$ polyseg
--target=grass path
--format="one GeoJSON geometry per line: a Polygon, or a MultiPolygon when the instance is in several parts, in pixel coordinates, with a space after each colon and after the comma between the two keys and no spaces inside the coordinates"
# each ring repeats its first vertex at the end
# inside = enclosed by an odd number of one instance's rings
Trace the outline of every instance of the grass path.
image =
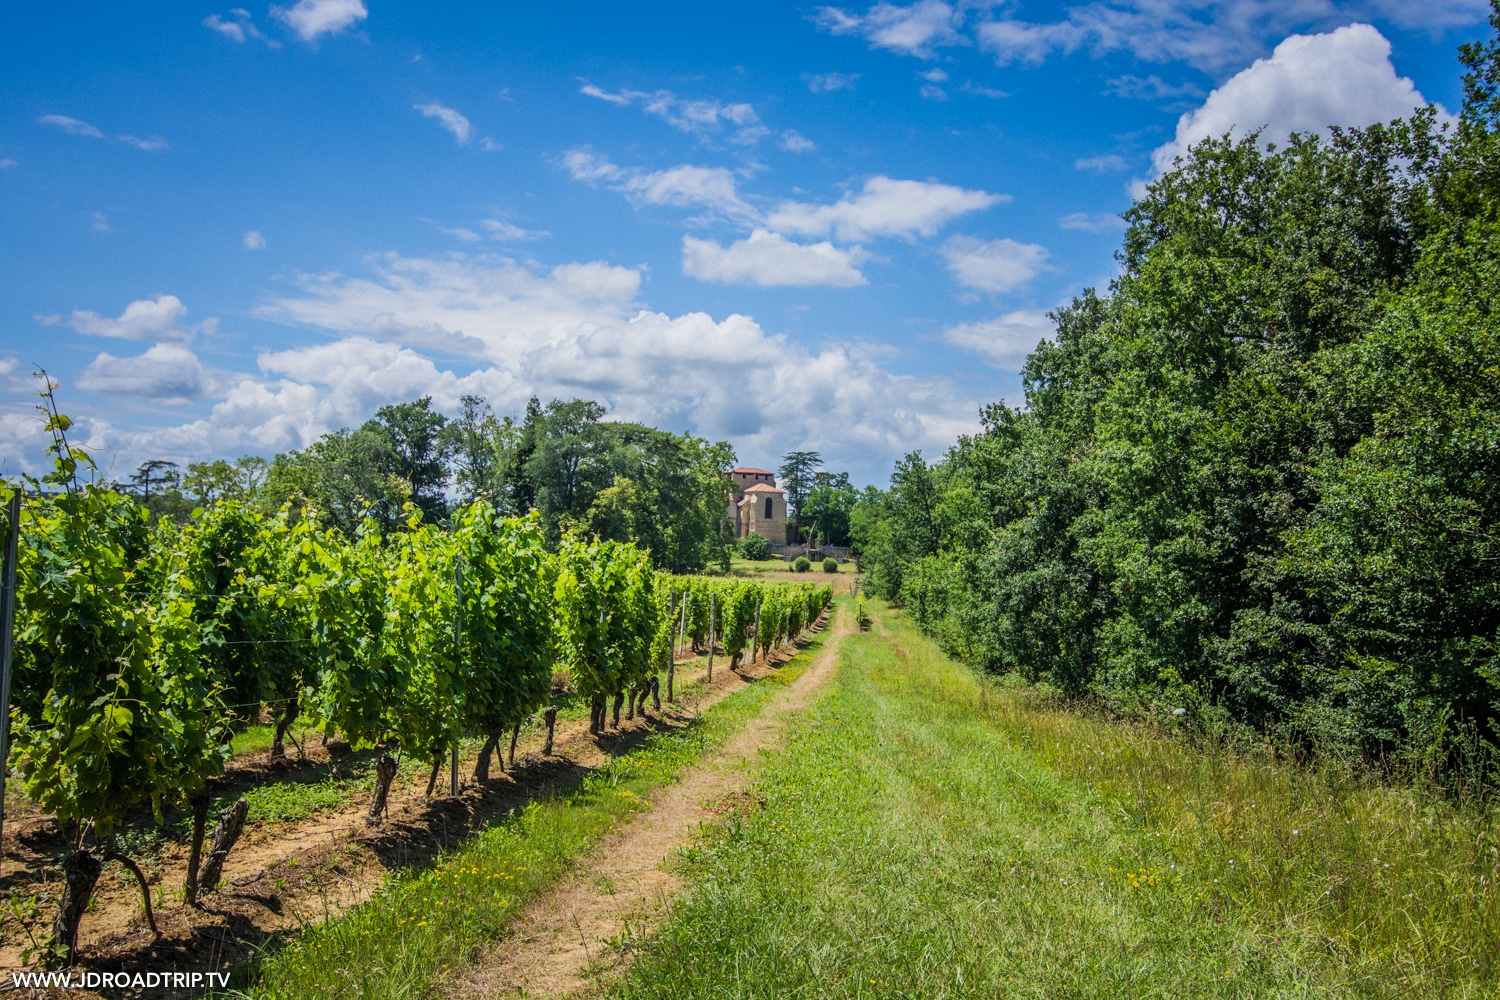
{"type": "Polygon", "coordinates": [[[1496,997],[1500,926],[1495,884],[1500,860],[1492,817],[1459,813],[1417,791],[1361,782],[1343,772],[1310,770],[1192,750],[1167,733],[1072,714],[953,664],[895,613],[877,610],[873,629],[843,641],[837,676],[792,730],[755,793],[764,806],[711,828],[677,868],[688,888],[614,992],[619,998],[1024,997],[1464,997],[1496,997]]]}
{"type": "Polygon", "coordinates": [[[446,996],[470,998],[504,995],[554,997],[589,992],[610,979],[661,920],[668,902],[681,888],[666,864],[675,851],[692,843],[702,826],[743,810],[751,801],[744,790],[753,778],[749,771],[762,752],[778,744],[787,724],[833,676],[839,642],[850,630],[847,614],[837,617],[822,649],[742,727],[699,763],[678,773],[674,782],[648,797],[649,808],[609,835],[558,885],[533,899],[522,911],[510,936],[499,947],[485,952],[444,987],[446,996]]]}

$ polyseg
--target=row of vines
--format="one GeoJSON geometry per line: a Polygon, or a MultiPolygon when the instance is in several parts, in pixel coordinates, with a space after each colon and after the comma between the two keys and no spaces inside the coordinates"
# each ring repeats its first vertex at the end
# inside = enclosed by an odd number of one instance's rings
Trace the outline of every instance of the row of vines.
{"type": "MultiPolygon", "coordinates": [[[[429,795],[442,762],[466,735],[486,737],[474,777],[483,780],[501,737],[550,704],[554,669],[566,669],[575,691],[593,705],[594,731],[604,728],[606,701],[643,703],[659,672],[670,670],[680,633],[701,644],[712,635],[730,657],[788,640],[818,616],[831,598],[830,588],[674,577],[654,570],[647,555],[630,544],[564,539],[558,551],[547,550],[537,518],[503,519],[483,502],[459,510],[444,527],[423,522],[414,507],[402,529],[383,535],[370,524],[350,538],[307,517],[269,515],[228,502],[198,512],[186,527],[165,519],[153,525],[143,507],[113,489],[77,482],[67,449],[60,449],[60,492],[27,491],[21,510],[9,766],[30,798],[57,818],[72,839],[48,963],[70,962],[78,925],[106,859],[131,860],[112,850],[112,837],[132,807],[148,800],[159,823],[167,808],[186,807],[194,813],[185,899],[213,883],[199,876],[210,780],[223,772],[234,730],[270,709],[275,719],[274,757],[292,721],[307,717],[355,747],[380,747],[368,820],[380,823],[399,752],[432,763],[429,795]]],[[[205,869],[216,880],[227,846],[217,833],[205,869]]],[[[244,824],[243,800],[219,823],[244,824]]]]}

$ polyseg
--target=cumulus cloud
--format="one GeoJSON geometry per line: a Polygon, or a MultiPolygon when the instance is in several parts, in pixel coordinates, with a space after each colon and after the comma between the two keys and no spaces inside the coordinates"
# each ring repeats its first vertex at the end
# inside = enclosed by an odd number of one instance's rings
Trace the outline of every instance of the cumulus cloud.
{"type": "Polygon", "coordinates": [[[1294,35],[1279,44],[1269,58],[1259,59],[1211,93],[1202,106],[1181,116],[1173,140],[1155,150],[1151,159],[1158,174],[1171,168],[1174,157],[1184,155],[1193,142],[1230,132],[1240,136],[1261,128],[1266,141],[1282,141],[1293,131],[1318,132],[1331,125],[1362,126],[1407,115],[1427,103],[1409,78],[1398,77],[1390,60],[1391,45],[1372,25],[1354,24],[1324,34],[1294,35]]]}
{"type": "Polygon", "coordinates": [[[205,396],[212,389],[213,379],[192,351],[177,344],[156,344],[141,355],[133,357],[116,357],[108,353],[100,353],[78,378],[79,387],[88,391],[170,403],[185,403],[205,396]]]}
{"type": "MultiPolygon", "coordinates": [[[[185,343],[191,339],[193,333],[180,322],[187,313],[186,306],[174,295],[158,295],[152,298],[132,301],[118,317],[108,317],[91,310],[74,310],[67,321],[76,332],[89,335],[141,341],[185,343]]],[[[47,326],[60,321],[60,316],[38,317],[47,326]]]]}
{"type": "Polygon", "coordinates": [[[639,105],[644,113],[660,118],[677,130],[693,135],[704,141],[723,136],[736,145],[753,145],[770,133],[769,129],[762,123],[752,105],[744,102],[726,103],[711,99],[683,99],[666,90],[648,92],[625,89],[612,93],[586,81],[581,81],[580,93],[620,107],[639,105]]]}
{"type": "Polygon", "coordinates": [[[592,184],[601,184],[622,193],[636,206],[647,205],[706,208],[716,215],[735,220],[752,220],[758,217],[757,211],[740,197],[735,175],[725,168],[683,165],[652,172],[620,167],[586,145],[567,151],[560,160],[574,180],[592,184]]]}
{"type": "Polygon", "coordinates": [[[827,93],[842,90],[854,91],[860,74],[847,74],[836,72],[829,72],[820,74],[804,74],[803,79],[812,93],[827,93]]]}
{"type": "Polygon", "coordinates": [[[1119,215],[1111,213],[1094,213],[1076,212],[1062,216],[1058,221],[1059,226],[1065,229],[1097,233],[1127,228],[1127,223],[1119,215]]]}
{"type": "Polygon", "coordinates": [[[925,59],[933,58],[937,47],[968,44],[968,40],[956,30],[962,25],[962,14],[943,0],[921,0],[905,7],[882,2],[873,6],[862,16],[840,8],[820,7],[815,18],[819,24],[834,34],[854,34],[864,37],[871,46],[925,59]]]}
{"type": "Polygon", "coordinates": [[[461,113],[436,101],[412,106],[425,117],[437,119],[440,124],[453,135],[459,145],[465,145],[471,140],[472,128],[470,121],[461,113]]]}
{"type": "Polygon", "coordinates": [[[263,42],[273,48],[280,48],[280,43],[266,37],[255,25],[248,10],[241,8],[233,8],[227,18],[216,13],[205,17],[201,23],[206,27],[237,43],[243,43],[248,39],[255,39],[263,42]]]}
{"type": "Polygon", "coordinates": [[[1021,310],[1008,313],[994,319],[950,326],[943,331],[943,341],[982,354],[992,366],[1007,369],[1019,369],[1024,363],[1026,357],[1043,340],[1050,339],[1055,331],[1055,326],[1044,310],[1021,310]]]}
{"type": "Polygon", "coordinates": [[[795,130],[787,130],[782,133],[780,145],[782,149],[798,153],[811,151],[816,149],[816,145],[795,130]]]}
{"type": "Polygon", "coordinates": [[[928,181],[897,180],[881,175],[869,179],[859,194],[846,194],[835,204],[813,204],[789,201],[783,203],[768,216],[769,227],[780,232],[816,236],[832,234],[841,240],[854,241],[883,236],[911,239],[918,235],[930,237],[946,222],[965,214],[986,209],[1010,197],[928,181]]]}
{"type": "Polygon", "coordinates": [[[700,280],[734,284],[748,284],[763,287],[790,286],[827,286],[845,288],[867,284],[866,279],[854,265],[861,255],[859,248],[843,250],[826,241],[809,245],[797,244],[776,233],[757,228],[748,238],[723,246],[714,241],[683,236],[683,273],[700,280]]]}
{"type": "Polygon", "coordinates": [[[251,230],[244,233],[242,240],[243,247],[248,250],[257,250],[264,249],[267,245],[265,237],[259,231],[251,230]]]}
{"type": "Polygon", "coordinates": [[[520,410],[529,396],[599,398],[617,417],[731,440],[742,456],[775,456],[795,447],[816,446],[833,462],[874,479],[885,477],[892,459],[914,447],[943,448],[958,434],[972,431],[979,402],[946,380],[895,375],[841,344],[808,349],[739,314],[716,319],[698,311],[673,316],[643,308],[638,301],[641,272],[594,261],[541,269],[498,256],[411,258],[390,254],[373,258],[366,276],[307,276],[295,292],[273,300],[259,311],[262,318],[309,328],[331,338],[323,344],[261,355],[256,373],[213,376],[215,402],[208,417],[172,427],[126,434],[98,421],[101,446],[134,456],[199,458],[302,447],[329,430],[359,424],[381,405],[431,393],[438,408],[452,412],[465,392],[486,395],[500,412],[520,410]],[[468,360],[457,373],[426,353],[444,335],[456,341],[468,360]]]}
{"type": "Polygon", "coordinates": [[[300,0],[290,8],[271,7],[273,15],[285,22],[304,42],[312,43],[322,34],[337,34],[367,17],[368,12],[362,0],[300,0]]]}
{"type": "Polygon", "coordinates": [[[1049,251],[1037,244],[1025,244],[1006,238],[988,241],[960,235],[952,237],[944,244],[943,251],[945,262],[957,281],[967,287],[990,293],[1007,293],[1023,286],[1043,270],[1049,251]]]}

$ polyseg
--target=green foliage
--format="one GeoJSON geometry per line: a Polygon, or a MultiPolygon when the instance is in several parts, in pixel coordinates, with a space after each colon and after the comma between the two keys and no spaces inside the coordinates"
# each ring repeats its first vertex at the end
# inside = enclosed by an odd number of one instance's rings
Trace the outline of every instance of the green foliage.
{"type": "Polygon", "coordinates": [[[987,408],[981,433],[962,439],[932,466],[912,454],[896,467],[889,490],[863,496],[850,519],[871,590],[901,603],[948,651],[988,670],[1015,670],[1069,692],[1091,692],[1127,712],[1186,705],[1197,718],[1238,720],[1254,731],[1373,757],[1412,754],[1436,770],[1453,764],[1465,724],[1500,743],[1500,552],[1500,464],[1490,443],[1500,437],[1500,344],[1491,331],[1500,303],[1500,199],[1494,92],[1500,45],[1467,48],[1466,106],[1460,128],[1438,132],[1431,108],[1393,125],[1296,138],[1270,151],[1257,138],[1204,140],[1129,211],[1119,276],[1105,297],[1088,291],[1054,316],[1058,333],[1027,359],[1025,412],[987,408]]]}
{"type": "Polygon", "coordinates": [[[838,573],[838,560],[832,557],[825,557],[822,561],[822,568],[825,573],[838,573]]]}
{"type": "Polygon", "coordinates": [[[771,559],[770,540],[755,532],[751,532],[739,541],[737,548],[740,555],[747,560],[762,561],[771,559]]]}
{"type": "Polygon", "coordinates": [[[793,569],[797,572],[807,572],[811,566],[810,560],[804,556],[798,556],[793,562],[793,569]]]}

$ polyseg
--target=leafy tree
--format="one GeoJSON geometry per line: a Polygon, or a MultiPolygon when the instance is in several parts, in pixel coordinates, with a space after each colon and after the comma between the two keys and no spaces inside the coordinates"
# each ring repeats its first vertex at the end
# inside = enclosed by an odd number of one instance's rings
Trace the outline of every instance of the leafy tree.
{"type": "Polygon", "coordinates": [[[466,503],[482,499],[500,510],[513,512],[512,484],[517,471],[520,432],[511,417],[497,418],[483,397],[466,395],[461,398],[461,414],[445,426],[443,432],[443,448],[451,456],[455,485],[462,501],[466,503]]]}
{"type": "Polygon", "coordinates": [[[815,475],[823,463],[819,453],[811,451],[793,451],[783,456],[782,464],[779,470],[779,477],[782,487],[786,492],[793,523],[799,530],[803,527],[802,510],[807,497],[815,484],[815,475]]]}
{"type": "Polygon", "coordinates": [[[199,505],[205,506],[228,500],[243,503],[251,502],[265,479],[269,466],[265,459],[255,456],[244,456],[232,463],[219,458],[209,462],[190,463],[182,477],[181,488],[187,498],[199,505]]]}
{"type": "Polygon", "coordinates": [[[379,407],[373,422],[367,422],[365,429],[383,431],[389,440],[389,463],[385,471],[408,483],[411,500],[422,512],[427,522],[436,523],[446,517],[447,505],[444,492],[448,477],[444,449],[446,417],[431,409],[431,396],[424,396],[416,401],[379,407]]]}
{"type": "Polygon", "coordinates": [[[826,544],[848,545],[850,540],[850,517],[860,494],[851,486],[847,472],[835,474],[820,472],[815,474],[814,483],[804,502],[802,518],[814,534],[826,544]]]}

